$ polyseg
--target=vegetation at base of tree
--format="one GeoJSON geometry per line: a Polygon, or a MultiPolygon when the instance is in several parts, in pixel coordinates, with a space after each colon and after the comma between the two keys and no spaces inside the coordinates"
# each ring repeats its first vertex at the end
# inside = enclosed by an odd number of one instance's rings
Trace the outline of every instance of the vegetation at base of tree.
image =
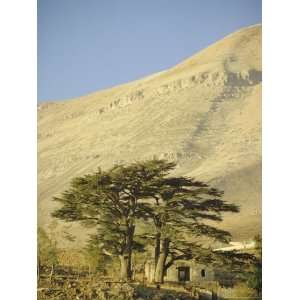
{"type": "Polygon", "coordinates": [[[50,239],[45,230],[40,227],[38,227],[37,238],[38,236],[38,243],[37,247],[38,253],[38,258],[37,256],[38,261],[37,265],[38,279],[39,279],[42,266],[43,267],[50,267],[51,269],[49,276],[49,278],[51,281],[55,266],[58,262],[58,256],[56,242],[50,239]]]}
{"type": "Polygon", "coordinates": [[[260,296],[262,292],[262,239],[260,235],[257,235],[254,240],[255,240],[256,245],[255,250],[256,261],[252,264],[250,271],[248,274],[247,283],[249,287],[254,289],[257,293],[258,296],[260,296]]]}

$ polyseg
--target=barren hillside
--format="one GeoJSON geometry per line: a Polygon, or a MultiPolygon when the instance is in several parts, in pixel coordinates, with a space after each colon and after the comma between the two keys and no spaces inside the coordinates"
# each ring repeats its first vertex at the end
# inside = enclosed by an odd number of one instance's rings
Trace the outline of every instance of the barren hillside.
{"type": "MultiPolygon", "coordinates": [[[[225,191],[225,199],[241,205],[241,214],[227,217],[221,227],[232,230],[235,240],[248,239],[260,231],[261,203],[261,26],[257,25],[236,32],[170,69],[139,80],[72,100],[40,104],[38,108],[38,205],[39,223],[43,226],[50,222],[50,213],[56,204],[50,199],[66,189],[71,178],[94,170],[99,166],[107,168],[118,162],[128,162],[156,157],[178,161],[177,173],[194,177],[208,182],[225,191]]],[[[81,230],[78,226],[73,226],[75,231],[81,230]]]]}

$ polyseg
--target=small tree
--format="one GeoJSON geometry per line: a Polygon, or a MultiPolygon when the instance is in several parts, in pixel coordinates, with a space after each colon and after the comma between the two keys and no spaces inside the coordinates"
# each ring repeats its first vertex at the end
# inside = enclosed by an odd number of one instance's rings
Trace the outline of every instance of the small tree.
{"type": "Polygon", "coordinates": [[[249,288],[256,291],[258,297],[261,295],[261,288],[262,284],[261,273],[261,258],[262,254],[261,241],[261,237],[257,235],[254,239],[256,245],[254,251],[252,250],[246,252],[237,250],[225,251],[217,250],[213,252],[213,265],[216,270],[218,274],[217,278],[219,282],[223,285],[228,285],[230,286],[238,284],[244,284],[246,283],[249,288]]]}
{"type": "Polygon", "coordinates": [[[255,242],[255,253],[256,259],[253,263],[252,265],[249,273],[247,282],[249,287],[253,288],[257,293],[258,296],[261,296],[262,288],[262,240],[260,235],[258,235],[254,238],[255,242]]]}
{"type": "Polygon", "coordinates": [[[250,253],[244,252],[240,252],[236,250],[229,251],[213,251],[213,264],[214,268],[217,272],[216,277],[217,281],[222,285],[229,287],[239,284],[247,282],[249,278],[249,273],[254,264],[258,261],[255,255],[250,253]]]}
{"type": "Polygon", "coordinates": [[[54,266],[58,263],[58,255],[56,243],[54,240],[51,240],[44,229],[40,227],[38,227],[38,243],[37,247],[38,251],[38,279],[40,275],[40,268],[43,267],[48,266],[46,267],[51,267],[51,270],[49,278],[51,281],[54,270],[54,266]]]}
{"type": "Polygon", "coordinates": [[[107,270],[112,261],[112,260],[111,256],[107,255],[99,250],[101,249],[101,242],[98,241],[98,239],[90,239],[86,246],[83,250],[83,254],[84,254],[86,262],[89,268],[89,272],[93,271],[94,272],[98,272],[102,274],[103,275],[107,275],[107,270]]]}

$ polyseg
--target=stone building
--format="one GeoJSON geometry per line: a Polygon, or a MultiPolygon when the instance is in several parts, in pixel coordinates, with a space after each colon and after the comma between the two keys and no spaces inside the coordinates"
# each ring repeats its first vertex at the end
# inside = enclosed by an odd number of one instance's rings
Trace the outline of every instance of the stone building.
{"type": "MultiPolygon", "coordinates": [[[[199,283],[209,281],[213,281],[215,277],[215,274],[213,269],[209,267],[202,264],[197,263],[193,261],[178,261],[168,268],[164,277],[164,281],[167,282],[181,283],[188,282],[199,283]]],[[[145,266],[145,277],[148,282],[154,282],[154,271],[155,273],[154,264],[152,261],[148,261],[145,266]]]]}
{"type": "MultiPolygon", "coordinates": [[[[170,267],[168,269],[164,277],[164,282],[171,282],[178,283],[182,282],[201,283],[208,282],[219,281],[222,270],[215,270],[211,267],[206,265],[200,264],[192,260],[188,261],[180,260],[182,261],[177,261],[170,267]]],[[[228,246],[221,248],[214,249],[215,252],[220,251],[226,252],[227,251],[234,251],[251,253],[255,247],[255,242],[253,241],[247,242],[231,242],[228,246]]],[[[154,262],[153,258],[148,260],[145,266],[145,274],[144,274],[146,281],[150,282],[154,282],[154,277],[155,269],[154,262]]],[[[230,275],[227,271],[226,273],[228,274],[230,275]]]]}

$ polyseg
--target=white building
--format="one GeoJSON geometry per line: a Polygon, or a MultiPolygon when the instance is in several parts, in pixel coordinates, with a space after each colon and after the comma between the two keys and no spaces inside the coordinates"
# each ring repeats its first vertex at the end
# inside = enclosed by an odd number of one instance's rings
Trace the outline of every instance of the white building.
{"type": "MultiPolygon", "coordinates": [[[[193,261],[177,261],[170,267],[168,269],[164,277],[164,282],[191,282],[198,283],[206,281],[214,281],[214,273],[213,269],[209,267],[202,264],[197,263],[193,261]]],[[[148,261],[145,266],[145,276],[148,282],[154,282],[154,271],[155,273],[154,264],[152,261],[148,261]]]]}

